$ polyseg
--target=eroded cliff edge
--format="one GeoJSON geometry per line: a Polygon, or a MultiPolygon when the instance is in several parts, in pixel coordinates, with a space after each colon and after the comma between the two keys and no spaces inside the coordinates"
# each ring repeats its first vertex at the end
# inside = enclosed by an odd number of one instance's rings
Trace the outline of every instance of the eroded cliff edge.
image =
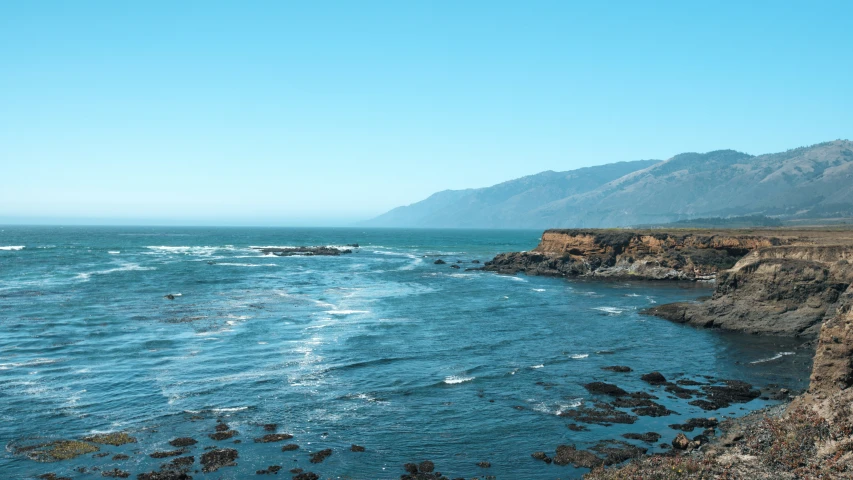
{"type": "Polygon", "coordinates": [[[817,336],[821,323],[834,312],[841,296],[853,283],[853,232],[844,230],[767,229],[763,230],[552,230],[545,231],[539,245],[532,251],[500,254],[485,264],[485,270],[508,274],[523,272],[529,275],[648,280],[716,281],[715,291],[710,299],[696,303],[678,303],[659,306],[645,312],[670,320],[702,327],[715,328],[761,334],[813,338],[817,336]]]}

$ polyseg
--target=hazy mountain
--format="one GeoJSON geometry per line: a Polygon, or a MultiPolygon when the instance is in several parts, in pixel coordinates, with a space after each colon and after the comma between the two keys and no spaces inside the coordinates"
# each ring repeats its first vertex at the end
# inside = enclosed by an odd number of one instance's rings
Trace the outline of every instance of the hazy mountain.
{"type": "Polygon", "coordinates": [[[365,223],[372,226],[432,227],[545,228],[558,227],[605,227],[663,223],[694,218],[766,215],[784,219],[841,217],[853,217],[853,141],[839,140],[779,153],[754,156],[731,150],[680,154],[662,162],[652,160],[618,163],[557,173],[549,171],[479,189],[439,192],[420,202],[393,210],[365,223]]]}
{"type": "Polygon", "coordinates": [[[562,172],[547,171],[479,189],[449,190],[436,193],[424,200],[410,205],[396,208],[363,224],[369,226],[398,227],[457,227],[480,228],[516,228],[529,225],[528,216],[534,211],[557,201],[593,190],[625,175],[658,164],[659,160],[628,161],[562,172]]]}

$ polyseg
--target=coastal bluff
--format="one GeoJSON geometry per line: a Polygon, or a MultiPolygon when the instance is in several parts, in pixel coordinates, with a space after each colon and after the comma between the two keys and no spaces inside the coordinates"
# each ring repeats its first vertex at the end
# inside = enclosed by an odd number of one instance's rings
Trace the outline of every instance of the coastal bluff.
{"type": "Polygon", "coordinates": [[[853,284],[853,231],[837,229],[779,229],[712,230],[670,229],[665,230],[577,229],[545,231],[538,246],[531,251],[500,254],[485,264],[484,270],[500,273],[610,279],[703,281],[716,283],[712,297],[704,301],[669,304],[650,308],[646,313],[670,320],[695,326],[770,335],[816,338],[823,322],[836,311],[838,302],[853,284]]]}

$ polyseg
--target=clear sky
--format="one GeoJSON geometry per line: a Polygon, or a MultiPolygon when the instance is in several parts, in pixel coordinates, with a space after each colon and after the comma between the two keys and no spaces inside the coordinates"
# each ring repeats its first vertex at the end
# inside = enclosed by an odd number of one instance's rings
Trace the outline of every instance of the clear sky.
{"type": "Polygon", "coordinates": [[[248,1],[33,1],[0,1],[0,222],[342,225],[420,200],[439,190],[480,187],[545,170],[564,170],[616,161],[668,157],[681,152],[728,148],[759,154],[853,136],[853,1],[784,1],[574,2],[426,1],[248,1]]]}

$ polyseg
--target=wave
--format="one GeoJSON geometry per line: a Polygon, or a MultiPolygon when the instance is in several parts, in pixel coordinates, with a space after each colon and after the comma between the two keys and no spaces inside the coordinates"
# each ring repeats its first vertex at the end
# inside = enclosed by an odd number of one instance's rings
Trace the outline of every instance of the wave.
{"type": "Polygon", "coordinates": [[[201,256],[211,256],[216,252],[221,250],[228,251],[238,250],[232,245],[226,245],[224,246],[145,246],[148,249],[153,251],[148,253],[158,254],[156,253],[162,254],[175,255],[179,254],[201,256]]]}
{"type": "Polygon", "coordinates": [[[75,279],[83,281],[89,281],[92,275],[105,275],[117,272],[134,271],[144,271],[155,270],[155,267],[143,267],[134,263],[127,264],[120,267],[104,270],[89,272],[80,273],[75,276],[75,279]]]}
{"type": "Polygon", "coordinates": [[[370,313],[369,311],[363,310],[331,310],[323,312],[330,315],[342,315],[359,314],[363,314],[370,313]]]}
{"type": "Polygon", "coordinates": [[[609,315],[619,315],[625,311],[625,309],[616,307],[604,306],[602,307],[595,307],[592,309],[597,310],[603,312],[609,315]]]}
{"type": "Polygon", "coordinates": [[[537,364],[539,365],[534,365],[529,368],[533,369],[539,369],[544,368],[544,364],[537,364]]]}
{"type": "Polygon", "coordinates": [[[27,367],[43,365],[56,363],[63,361],[59,359],[38,358],[24,362],[10,363],[0,364],[0,370],[7,370],[12,368],[27,367]]]}
{"type": "Polygon", "coordinates": [[[547,291],[545,289],[537,288],[533,288],[532,290],[536,292],[543,292],[547,291]]]}
{"type": "Polygon", "coordinates": [[[108,254],[115,255],[117,255],[121,253],[120,251],[108,251],[108,254]]]}
{"type": "Polygon", "coordinates": [[[444,380],[444,384],[458,384],[471,381],[477,377],[470,376],[472,377],[452,376],[447,376],[444,380]]]}
{"type": "Polygon", "coordinates": [[[558,410],[554,413],[558,416],[565,412],[568,408],[569,409],[580,407],[583,403],[583,398],[575,398],[570,403],[566,404],[560,404],[558,410]]]}
{"type": "Polygon", "coordinates": [[[26,247],[24,246],[0,246],[0,251],[15,251],[22,250],[26,247]]]}
{"type": "Polygon", "coordinates": [[[570,358],[575,359],[583,359],[588,357],[590,355],[588,354],[574,354],[570,355],[570,358]]]}
{"type": "Polygon", "coordinates": [[[208,413],[229,413],[243,411],[247,410],[251,407],[245,406],[240,407],[233,407],[211,408],[207,408],[199,410],[184,410],[185,413],[195,414],[208,413]]]}
{"type": "Polygon", "coordinates": [[[772,361],[777,360],[785,356],[792,355],[794,355],[794,352],[780,352],[778,353],[772,357],[761,359],[754,361],[750,362],[750,364],[753,364],[764,363],[772,361]]]}
{"type": "Polygon", "coordinates": [[[274,264],[260,264],[240,263],[222,262],[218,262],[214,265],[228,266],[245,267],[276,267],[280,265],[274,264]]]}

